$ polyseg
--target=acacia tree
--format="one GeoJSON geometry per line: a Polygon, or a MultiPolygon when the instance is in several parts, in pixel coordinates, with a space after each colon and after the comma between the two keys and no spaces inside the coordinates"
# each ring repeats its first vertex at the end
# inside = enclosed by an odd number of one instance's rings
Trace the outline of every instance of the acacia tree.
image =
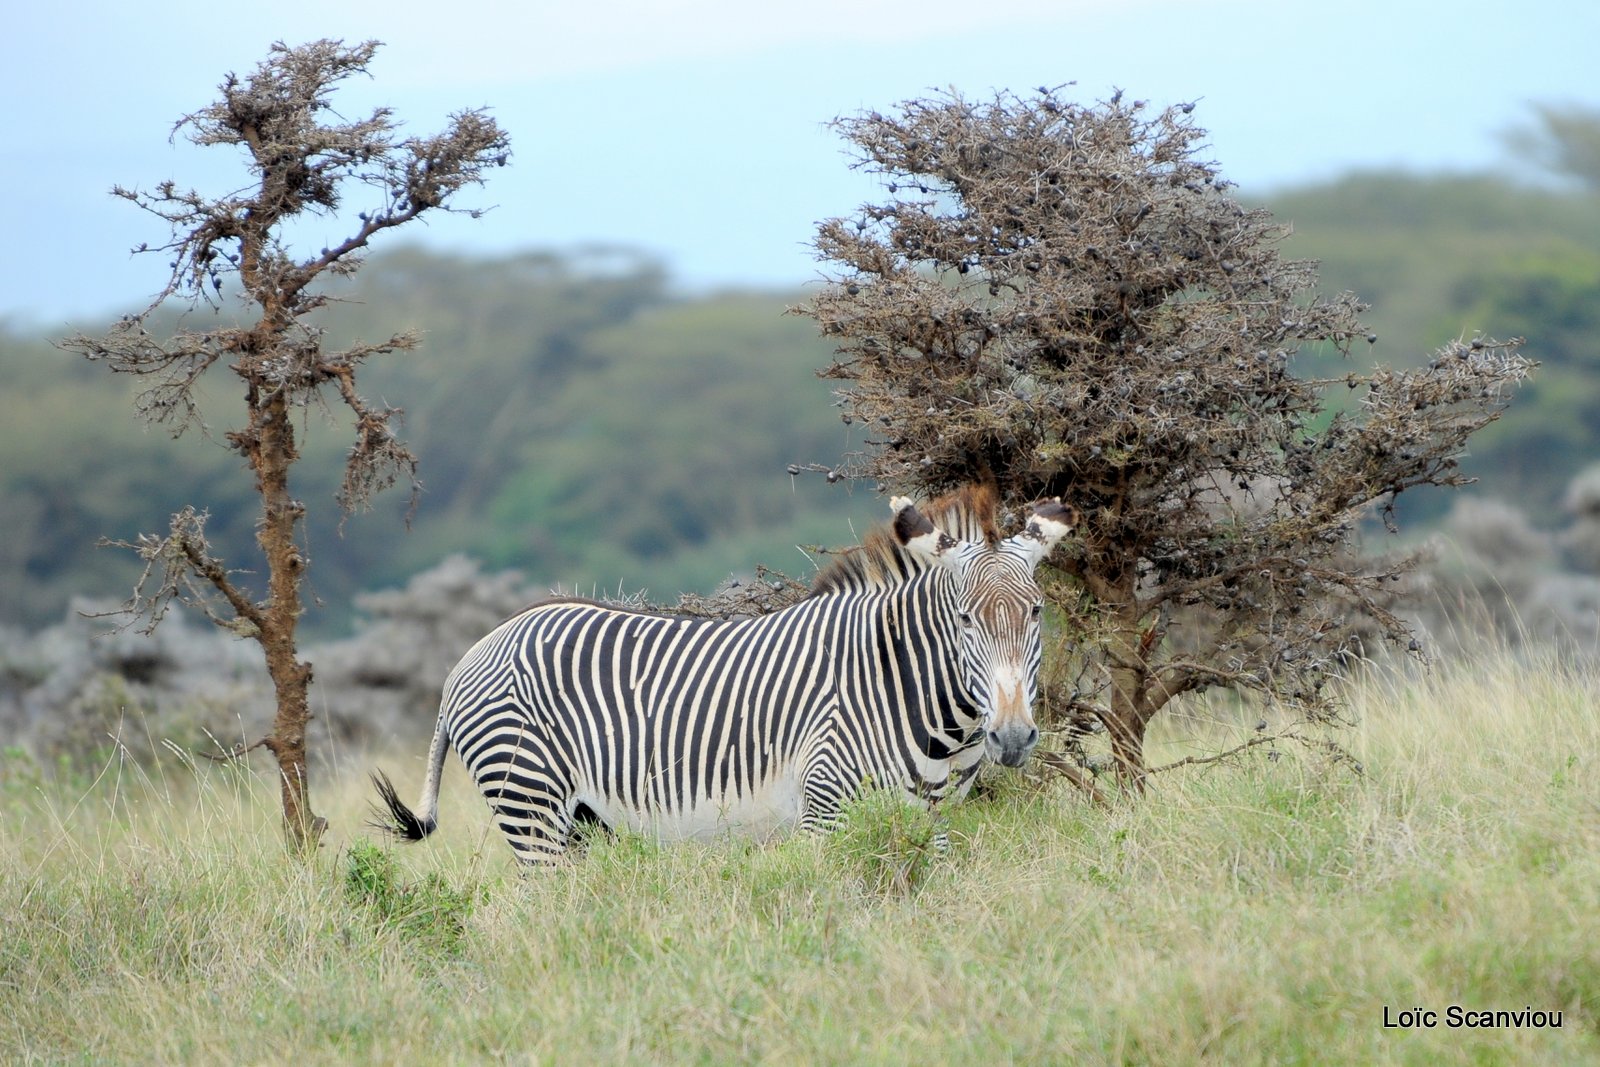
{"type": "Polygon", "coordinates": [[[203,424],[195,391],[203,375],[219,364],[233,375],[244,399],[242,418],[223,437],[252,470],[261,507],[256,539],[259,555],[246,570],[224,560],[206,539],[206,513],[191,506],[173,515],[167,532],[118,543],[137,551],[146,568],[124,610],[153,630],[175,599],[197,606],[217,625],[259,643],[276,693],[276,715],[268,736],[229,755],[265,746],[279,764],[286,833],[300,849],[313,845],[326,825],[309,803],[306,760],[307,694],[313,667],[298,656],[296,630],[304,609],[301,585],[309,563],[303,528],[306,506],[292,493],[290,472],[298,458],[297,421],[332,390],[355,428],[337,504],[346,514],[368,506],[373,495],[405,478],[417,493],[416,457],[395,435],[396,408],[370,403],[357,392],[357,373],[370,359],[415,348],[412,334],[325,352],[322,330],[307,318],[331,299],[316,283],[354,273],[371,238],[435,211],[449,211],[456,194],[508,160],[508,138],[483,110],[459,111],[435,137],[403,138],[388,108],[345,122],[329,104],[333,88],[352,75],[365,74],[379,46],[322,40],[294,48],[278,43],[249,77],[227,76],[214,103],[182,119],[175,128],[196,145],[240,148],[251,178],[242,190],[213,198],[165,181],[149,192],[118,187],[112,191],[170,224],[170,241],[150,250],[170,256],[168,282],[143,313],[123,318],[105,337],[73,336],[64,345],[115,370],[148,379],[136,402],[139,415],[177,435],[203,424]],[[336,217],[348,199],[361,206],[344,239],[312,254],[297,254],[287,242],[285,228],[306,215],[336,217]],[[244,311],[237,322],[218,314],[206,326],[188,324],[164,341],[146,330],[147,317],[171,301],[218,313],[234,291],[244,311]],[[252,589],[245,575],[265,572],[264,588],[252,589]]]}
{"type": "Polygon", "coordinates": [[[1084,639],[1088,681],[1059,698],[1103,719],[1123,780],[1142,787],[1146,726],[1178,694],[1215,687],[1255,690],[1313,717],[1335,709],[1331,675],[1374,632],[1415,647],[1406,626],[1386,605],[1412,558],[1367,559],[1355,543],[1363,517],[1376,510],[1390,519],[1395,496],[1420,485],[1460,485],[1456,459],[1471,433],[1497,417],[1510,388],[1530,370],[1515,342],[1453,341],[1421,370],[1372,369],[1318,378],[1294,373],[1314,360],[1323,368],[1367,335],[1355,296],[1318,296],[1315,265],[1280,255],[1284,227],[1233,200],[1215,165],[1199,158],[1204,136],[1186,104],[1156,111],[1121,96],[1083,106],[1043,88],[1025,98],[1003,92],[984,104],[951,94],[905,102],[896,116],[870,112],[834,124],[859,152],[855,166],[882,177],[889,199],[819,225],[815,248],[831,264],[828,283],[804,309],[838,345],[833,377],[845,421],[868,427],[866,448],[833,473],[885,482],[900,491],[937,492],[971,479],[992,481],[1008,506],[1055,495],[1082,512],[1076,549],[1058,549],[1052,599],[1084,639]]]}

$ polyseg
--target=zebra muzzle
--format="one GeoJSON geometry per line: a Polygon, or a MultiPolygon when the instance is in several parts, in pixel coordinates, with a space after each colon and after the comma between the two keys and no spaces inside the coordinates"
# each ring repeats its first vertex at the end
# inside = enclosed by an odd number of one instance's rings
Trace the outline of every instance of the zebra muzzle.
{"type": "Polygon", "coordinates": [[[1025,763],[1039,739],[1039,730],[1030,722],[1015,722],[987,730],[985,738],[987,755],[1005,766],[1016,767],[1025,763]]]}
{"type": "Polygon", "coordinates": [[[1039,740],[1039,732],[1032,718],[1025,688],[1017,678],[1002,676],[996,688],[996,700],[992,715],[986,720],[985,741],[987,756],[1006,766],[1015,767],[1024,764],[1039,740]]]}

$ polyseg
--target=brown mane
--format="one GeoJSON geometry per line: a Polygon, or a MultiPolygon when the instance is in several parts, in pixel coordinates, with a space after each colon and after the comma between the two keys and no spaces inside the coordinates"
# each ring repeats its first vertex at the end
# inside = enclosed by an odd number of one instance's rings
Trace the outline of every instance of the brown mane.
{"type": "MultiPolygon", "coordinates": [[[[874,526],[859,546],[842,551],[817,575],[811,590],[812,597],[837,592],[865,584],[877,587],[891,587],[922,568],[896,541],[889,520],[874,526]]],[[[917,510],[943,532],[961,541],[981,541],[992,546],[1000,540],[996,523],[997,495],[990,485],[968,485],[917,506],[917,510]]]]}

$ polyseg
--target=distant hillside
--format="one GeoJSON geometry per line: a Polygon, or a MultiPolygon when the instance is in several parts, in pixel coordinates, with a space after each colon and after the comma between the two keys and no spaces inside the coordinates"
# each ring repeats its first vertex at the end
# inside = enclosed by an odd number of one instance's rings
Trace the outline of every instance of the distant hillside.
{"type": "MultiPolygon", "coordinates": [[[[829,355],[810,321],[783,314],[799,295],[766,293],[675,299],[654,264],[626,254],[575,262],[537,253],[473,261],[409,250],[373,259],[343,303],[324,316],[332,340],[367,339],[410,328],[424,336],[422,349],[373,369],[363,388],[406,409],[405,432],[422,457],[423,498],[406,532],[404,494],[393,492],[339,530],[333,500],[346,431],[314,420],[307,430],[299,494],[310,503],[311,585],[323,608],[308,623],[327,632],[343,626],[354,591],[397,583],[453,552],[463,552],[554,586],[642,589],[669,601],[681,590],[707,591],[730,573],[764,562],[796,573],[806,569],[796,543],[844,543],[883,507],[871,495],[786,475],[789,462],[832,461],[858,442],[839,421],[814,371],[829,355]]],[[[212,528],[233,565],[252,567],[253,500],[248,477],[224,448],[193,433],[176,442],[136,424],[129,403],[133,383],[76,361],[42,341],[0,335],[0,372],[7,384],[0,402],[0,500],[9,534],[0,545],[0,622],[35,625],[58,618],[71,594],[120,599],[137,576],[128,552],[93,547],[100,536],[124,539],[163,528],[169,512],[187,502],[210,508],[212,528]]],[[[231,413],[226,393],[210,398],[210,432],[220,437],[231,413]]]]}
{"type": "MultiPolygon", "coordinates": [[[[1532,382],[1521,389],[1505,418],[1479,435],[1464,468],[1481,479],[1480,492],[1507,498],[1530,510],[1537,524],[1549,527],[1572,477],[1600,458],[1600,194],[1581,191],[1558,192],[1477,176],[1435,177],[1373,173],[1276,196],[1266,206],[1295,230],[1285,249],[1292,256],[1319,260],[1325,289],[1354,291],[1373,306],[1368,317],[1379,339],[1370,351],[1375,360],[1402,365],[1419,365],[1447,340],[1479,333],[1527,338],[1526,354],[1542,363],[1532,382]]],[[[1413,517],[1433,517],[1448,504],[1446,496],[1437,493],[1409,502],[1413,517]]]]}

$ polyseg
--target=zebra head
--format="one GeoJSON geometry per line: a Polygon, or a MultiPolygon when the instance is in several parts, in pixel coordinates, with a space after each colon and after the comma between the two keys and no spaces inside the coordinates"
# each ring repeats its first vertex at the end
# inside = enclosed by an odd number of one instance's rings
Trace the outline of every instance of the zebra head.
{"type": "Polygon", "coordinates": [[[987,755],[1007,766],[1019,766],[1026,760],[1040,737],[1033,715],[1041,655],[1040,622],[1043,598],[1034,576],[1035,567],[1073,526],[1074,512],[1056,500],[1035,505],[1022,532],[992,544],[983,537],[961,541],[938,528],[905,497],[892,500],[894,538],[912,555],[949,573],[952,596],[942,598],[958,629],[962,680],[978,708],[987,755]]]}

